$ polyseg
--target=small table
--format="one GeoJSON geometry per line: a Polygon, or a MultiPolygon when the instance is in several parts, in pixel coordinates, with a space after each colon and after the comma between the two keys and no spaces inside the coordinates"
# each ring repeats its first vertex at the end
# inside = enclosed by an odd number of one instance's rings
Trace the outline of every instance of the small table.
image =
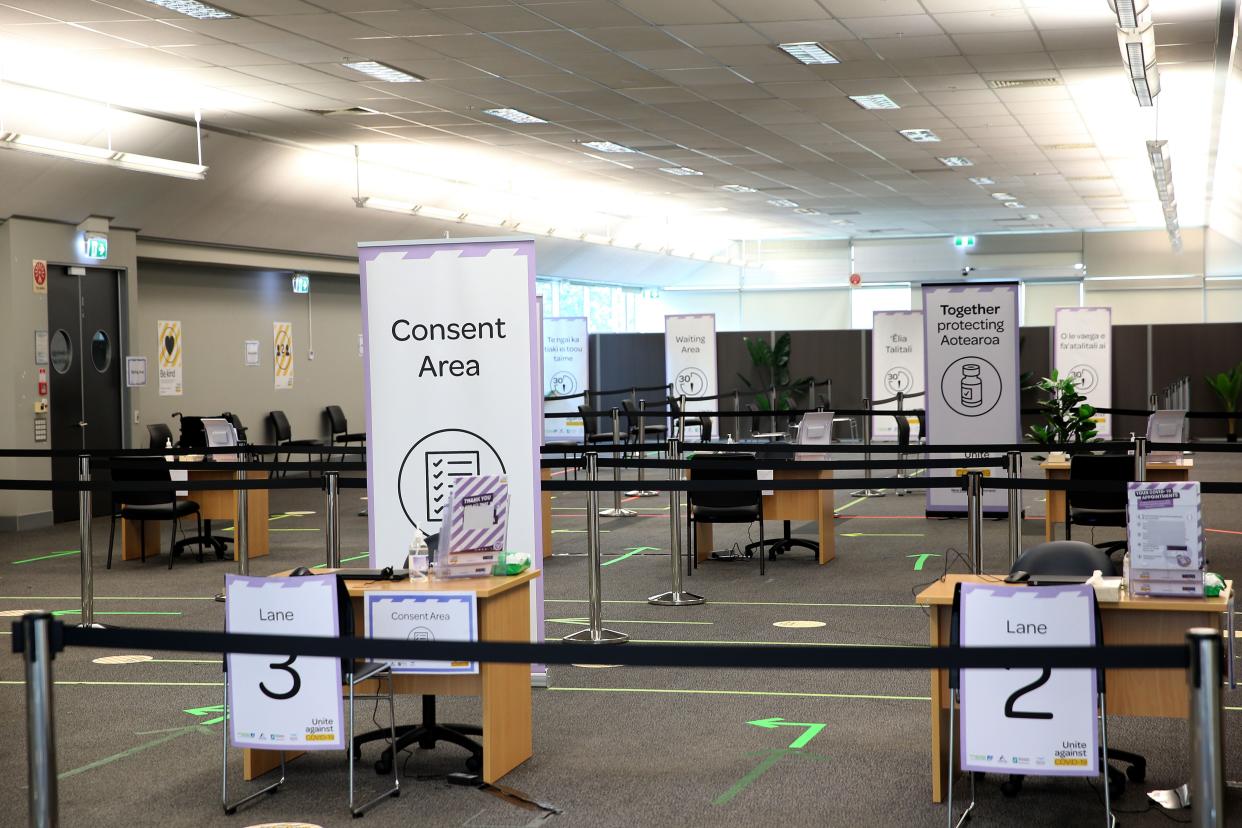
{"type": "MultiPolygon", "coordinates": [[[[1100,602],[1103,645],[1185,645],[1186,630],[1193,627],[1222,628],[1222,615],[1231,609],[1232,581],[1227,581],[1225,592],[1214,598],[1142,598],[1124,594],[1120,602],[1100,602]]],[[[1189,701],[1185,673],[1177,670],[1110,670],[1106,671],[1108,715],[1187,718],[1189,701]]],[[[950,766],[948,722],[949,705],[948,670],[931,670],[931,756],[932,802],[943,802],[950,766]]],[[[952,574],[932,584],[916,597],[916,603],[930,608],[930,643],[932,647],[949,646],[953,596],[957,583],[999,582],[1002,577],[952,574]]]]}
{"type": "MultiPolygon", "coordinates": [[[[204,534],[211,535],[209,522],[213,520],[228,521],[235,527],[237,498],[242,490],[246,495],[248,509],[247,554],[250,559],[269,555],[269,490],[260,488],[243,490],[226,489],[212,490],[193,490],[178,499],[188,499],[199,503],[201,516],[205,523],[204,534]]],[[[146,546],[146,557],[158,556],[164,547],[160,539],[161,521],[146,521],[142,539],[137,526],[131,525],[131,521],[121,520],[121,560],[134,560],[142,558],[142,546],[146,546]]],[[[228,470],[192,469],[187,471],[188,481],[231,481],[235,479],[235,472],[228,470]]],[[[265,479],[269,474],[265,471],[249,471],[245,473],[246,479],[265,479]]],[[[182,519],[182,527],[193,521],[193,516],[182,519]]]]}
{"type": "MultiPolygon", "coordinates": [[[[495,782],[529,758],[533,751],[530,664],[485,663],[477,675],[421,675],[399,674],[394,677],[394,693],[401,694],[448,696],[480,696],[482,701],[483,780],[489,784],[495,782]]],[[[346,581],[353,605],[356,631],[365,630],[363,595],[374,591],[473,592],[477,597],[479,641],[526,643],[530,641],[530,582],[540,574],[540,570],[529,570],[514,576],[490,576],[482,578],[379,581],[346,581]]],[[[279,751],[245,749],[244,754],[244,778],[249,781],[280,766],[279,751]]],[[[378,693],[380,689],[379,682],[360,683],[354,692],[360,694],[378,693]]],[[[287,752],[286,759],[292,759],[301,753],[287,752]]],[[[318,574],[334,570],[316,570],[318,574]]]]}
{"type": "MultiPolygon", "coordinates": [[[[1190,471],[1193,467],[1193,459],[1180,460],[1149,460],[1146,465],[1148,482],[1183,482],[1189,480],[1190,471]]],[[[1066,523],[1066,491],[1048,490],[1046,494],[1045,541],[1054,540],[1055,523],[1066,523]]],[[[1070,476],[1070,460],[1061,461],[1044,461],[1040,465],[1047,480],[1068,480],[1070,476]]]]}

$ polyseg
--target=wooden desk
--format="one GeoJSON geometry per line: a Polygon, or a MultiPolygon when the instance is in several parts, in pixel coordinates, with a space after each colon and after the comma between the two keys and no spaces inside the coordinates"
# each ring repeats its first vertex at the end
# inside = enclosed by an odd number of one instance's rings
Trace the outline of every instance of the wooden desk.
{"type": "MultiPolygon", "coordinates": [[[[1214,598],[1134,598],[1124,594],[1120,602],[1100,604],[1104,645],[1184,645],[1186,631],[1192,627],[1222,628],[1222,614],[1228,610],[1231,580],[1225,592],[1214,598]]],[[[1188,694],[1185,673],[1174,670],[1107,670],[1106,674],[1107,706],[1109,715],[1186,718],[1188,711],[1188,694]]],[[[931,677],[931,749],[932,801],[942,802],[947,789],[949,692],[947,671],[933,669],[931,677]]],[[[956,583],[1000,582],[1001,576],[950,575],[926,588],[916,599],[916,603],[930,607],[930,646],[949,646],[953,595],[956,583]]]]}
{"type": "MultiPolygon", "coordinates": [[[[248,502],[248,558],[266,557],[269,553],[269,493],[267,489],[249,489],[245,491],[248,502]]],[[[228,521],[229,525],[235,525],[238,490],[191,490],[186,497],[177,499],[191,499],[200,504],[201,516],[204,521],[228,521]]],[[[130,521],[121,520],[122,561],[142,558],[138,527],[130,521]]],[[[168,545],[160,540],[162,521],[146,521],[141,543],[146,546],[146,557],[158,556],[168,545]]],[[[191,469],[187,471],[189,481],[232,481],[236,472],[228,470],[191,469]]],[[[195,527],[193,515],[181,519],[183,530],[188,526],[187,537],[191,536],[195,527]]],[[[245,473],[247,479],[267,479],[267,471],[250,471],[245,473]]]]}
{"type": "MultiPolygon", "coordinates": [[[[492,784],[532,756],[532,708],[529,664],[503,664],[481,663],[478,675],[396,675],[393,690],[399,694],[450,696],[480,696],[482,701],[483,780],[492,784]]],[[[442,580],[348,581],[347,585],[354,607],[355,631],[365,630],[363,595],[375,591],[473,591],[478,598],[479,641],[528,643],[530,639],[530,582],[539,575],[539,570],[528,570],[516,576],[442,580]]],[[[279,752],[247,749],[244,753],[244,779],[250,780],[279,766],[279,752]]],[[[355,689],[358,694],[377,693],[384,682],[363,682],[355,689]]],[[[287,753],[287,759],[301,754],[287,753]]],[[[316,570],[325,573],[333,570],[316,570]]]]}
{"type": "MultiPolygon", "coordinates": [[[[829,489],[816,490],[776,490],[763,496],[763,516],[765,521],[815,521],[818,525],[818,563],[822,566],[835,558],[834,491],[829,489]]],[[[701,523],[696,528],[696,556],[698,561],[707,560],[713,549],[713,523],[701,523]]],[[[832,470],[815,470],[779,469],[774,471],[774,480],[832,479],[832,470]]]]}
{"type": "MultiPolygon", "coordinates": [[[[1194,467],[1192,458],[1178,461],[1149,461],[1146,466],[1148,482],[1180,482],[1188,480],[1190,471],[1194,467]]],[[[1054,539],[1055,523],[1066,523],[1066,491],[1046,491],[1045,540],[1050,541],[1054,539]]],[[[1045,461],[1040,464],[1047,480],[1069,480],[1070,461],[1045,461]]]]}

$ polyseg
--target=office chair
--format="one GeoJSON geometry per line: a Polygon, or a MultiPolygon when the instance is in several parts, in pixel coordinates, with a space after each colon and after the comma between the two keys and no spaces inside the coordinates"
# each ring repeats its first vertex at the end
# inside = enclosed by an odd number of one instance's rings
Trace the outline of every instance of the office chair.
{"type": "MultiPolygon", "coordinates": [[[[186,499],[178,500],[174,491],[135,491],[111,493],[111,520],[106,568],[111,569],[117,519],[139,521],[140,562],[145,563],[145,522],[149,520],[165,520],[173,522],[170,537],[168,568],[172,568],[175,556],[187,545],[196,543],[198,547],[198,561],[202,563],[204,534],[200,507],[197,502],[186,499]],[[197,519],[197,533],[195,537],[176,541],[181,518],[192,515],[197,519]]],[[[99,471],[112,482],[172,482],[168,469],[126,468],[122,458],[116,458],[110,467],[99,471]]],[[[137,462],[152,462],[146,458],[131,458],[137,462]]],[[[216,548],[217,559],[222,559],[222,549],[216,548]]]]}
{"type": "MultiPolygon", "coordinates": [[[[1111,527],[1125,529],[1127,525],[1127,494],[1125,490],[1113,492],[1070,491],[1066,491],[1066,540],[1072,539],[1072,524],[1094,527],[1111,527]]],[[[1099,481],[1132,481],[1134,476],[1134,461],[1131,456],[1122,454],[1104,455],[1076,454],[1071,457],[1069,478],[1071,482],[1084,480],[1099,481]]],[[[1125,539],[1098,544],[1099,548],[1103,549],[1110,555],[1123,551],[1128,547],[1125,539]]]]}
{"type": "MultiPolygon", "coordinates": [[[[758,548],[762,550],[765,542],[761,490],[750,491],[688,491],[687,496],[687,532],[692,561],[697,560],[696,528],[698,523],[725,524],[747,524],[758,522],[759,528],[758,548]]],[[[752,460],[754,455],[738,453],[723,453],[695,457],[696,461],[702,464],[695,467],[692,474],[694,480],[754,481],[758,479],[757,471],[726,468],[711,468],[712,464],[752,460]]],[[[759,559],[761,577],[765,571],[765,557],[761,552],[759,559]]],[[[746,546],[745,557],[752,557],[754,544],[746,546]]]]}
{"type": "MultiPolygon", "coordinates": [[[[1028,549],[1020,555],[1011,568],[1011,572],[1025,571],[1031,575],[1069,575],[1089,577],[1098,569],[1105,578],[1117,575],[1117,568],[1104,550],[1085,542],[1066,540],[1047,542],[1028,549]]],[[[1110,747],[1107,755],[1099,757],[1106,765],[1110,783],[1118,798],[1124,792],[1126,778],[1138,784],[1146,779],[1146,759],[1140,755],[1110,747]],[[1123,774],[1106,761],[1116,761],[1129,765],[1123,774]]],[[[1014,796],[1020,791],[1024,776],[1010,775],[1009,780],[1000,787],[1005,796],[1014,796]]],[[[1099,692],[1104,692],[1104,670],[1099,670],[1099,692]]],[[[1103,641],[1098,627],[1096,641],[1103,641]]]]}
{"type": "MultiPolygon", "coordinates": [[[[318,439],[292,439],[291,429],[288,419],[283,410],[271,410],[267,416],[275,438],[275,446],[301,447],[324,446],[323,441],[318,439]]],[[[286,462],[291,461],[292,453],[286,453],[286,462]]],[[[285,470],[281,470],[281,476],[286,476],[285,470]]],[[[279,452],[276,457],[279,463],[279,452]]]]}
{"type": "MultiPolygon", "coordinates": [[[[904,449],[910,448],[912,444],[911,429],[907,412],[899,413],[894,413],[898,435],[897,445],[904,449]]],[[[907,481],[911,478],[906,470],[898,469],[895,476],[898,480],[907,481]]],[[[897,454],[898,461],[904,461],[915,455],[915,452],[902,451],[897,454]]],[[[895,489],[897,496],[901,496],[913,492],[909,486],[895,489]]]]}
{"type": "MultiPolygon", "coordinates": [[[[684,419],[687,427],[700,426],[700,442],[710,442],[712,438],[712,418],[687,414],[684,419]]],[[[682,413],[677,401],[670,397],[667,402],[675,434],[680,435],[679,421],[682,417],[682,413]]]]}
{"type": "MultiPolygon", "coordinates": [[[[325,407],[325,413],[329,422],[330,445],[335,446],[339,445],[346,446],[352,443],[365,444],[366,440],[365,432],[349,433],[348,428],[348,423],[341,407],[337,405],[330,405],[325,407]]],[[[342,454],[342,462],[347,458],[342,454]]]]}
{"type": "Polygon", "coordinates": [[[652,417],[638,410],[631,400],[625,398],[621,403],[626,420],[627,434],[630,439],[637,442],[640,434],[639,423],[640,416],[643,421],[642,431],[649,440],[663,441],[667,439],[668,427],[664,422],[652,422],[652,417]]]}
{"type": "Polygon", "coordinates": [[[599,433],[597,417],[588,414],[592,410],[587,404],[581,404],[577,408],[582,418],[584,433],[584,441],[587,445],[601,443],[607,444],[613,442],[613,436],[611,432],[607,433],[599,433]]]}
{"type": "Polygon", "coordinates": [[[153,423],[146,426],[149,437],[148,445],[150,449],[162,449],[173,443],[173,435],[171,430],[166,423],[153,423]]]}

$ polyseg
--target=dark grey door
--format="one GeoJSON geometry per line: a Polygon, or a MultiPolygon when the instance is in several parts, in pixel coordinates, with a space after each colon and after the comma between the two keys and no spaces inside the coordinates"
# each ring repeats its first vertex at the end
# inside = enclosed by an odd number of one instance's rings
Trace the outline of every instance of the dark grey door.
{"type": "MultiPolygon", "coordinates": [[[[82,276],[71,276],[67,267],[49,266],[48,297],[50,367],[50,419],[52,448],[78,451],[122,448],[122,357],[120,330],[119,275],[117,271],[87,268],[82,276]]],[[[71,491],[53,492],[53,517],[56,522],[78,518],[77,495],[71,491]]],[[[77,460],[71,457],[53,459],[54,479],[77,479],[77,460]]],[[[107,515],[111,504],[106,496],[94,497],[94,514],[107,515]]]]}

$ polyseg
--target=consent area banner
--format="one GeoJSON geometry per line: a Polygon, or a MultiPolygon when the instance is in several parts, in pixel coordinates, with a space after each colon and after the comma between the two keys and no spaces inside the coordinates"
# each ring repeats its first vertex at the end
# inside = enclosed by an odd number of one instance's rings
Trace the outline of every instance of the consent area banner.
{"type": "MultiPolygon", "coordinates": [[[[675,399],[683,395],[689,398],[711,396],[718,394],[715,323],[715,314],[697,315],[666,315],[665,322],[666,381],[672,386],[671,397],[675,399]]],[[[686,410],[717,410],[718,401],[687,399],[686,410]]],[[[692,439],[689,426],[686,439],[692,439]]],[[[673,422],[670,428],[675,429],[678,423],[673,422]]]]}
{"type": "MultiPolygon", "coordinates": [[[[906,311],[877,311],[873,313],[871,398],[873,409],[897,411],[896,403],[875,404],[874,400],[894,397],[898,392],[907,395],[924,391],[923,316],[920,310],[906,311]]],[[[899,436],[896,417],[879,416],[870,418],[873,440],[893,440],[899,436]]],[[[924,400],[917,398],[903,402],[903,409],[923,408],[924,400]]],[[[917,434],[917,417],[908,417],[912,441],[921,436],[917,434]]]]}
{"type": "MultiPolygon", "coordinates": [[[[1018,343],[1018,283],[955,283],[923,285],[924,333],[927,425],[930,444],[962,444],[1015,443],[1020,439],[1018,343]]],[[[966,493],[952,489],[931,488],[926,491],[928,513],[963,513],[966,507],[966,493]]],[[[1007,513],[1007,491],[985,485],[982,504],[985,512],[1007,513]]],[[[956,457],[962,460],[961,468],[928,470],[934,476],[963,474],[973,460],[989,458],[986,452],[958,454],[931,454],[935,457],[956,457]]],[[[988,476],[1005,474],[1002,469],[987,469],[988,476]]]]}
{"type": "MultiPolygon", "coordinates": [[[[1061,377],[1074,376],[1079,393],[1086,397],[1088,403],[1098,409],[1112,406],[1111,384],[1112,356],[1111,307],[1060,307],[1055,310],[1054,343],[1054,367],[1061,377]]],[[[1111,415],[1097,414],[1095,419],[1099,437],[1111,440],[1111,415]]]]}
{"type": "MultiPolygon", "coordinates": [[[[545,397],[572,397],[564,400],[544,400],[544,411],[550,413],[574,413],[581,404],[591,405],[594,400],[576,395],[586,390],[588,383],[588,321],[586,317],[551,317],[543,320],[543,372],[545,397]]],[[[583,425],[581,418],[549,418],[544,421],[544,436],[548,439],[582,439],[583,425]]]]}

